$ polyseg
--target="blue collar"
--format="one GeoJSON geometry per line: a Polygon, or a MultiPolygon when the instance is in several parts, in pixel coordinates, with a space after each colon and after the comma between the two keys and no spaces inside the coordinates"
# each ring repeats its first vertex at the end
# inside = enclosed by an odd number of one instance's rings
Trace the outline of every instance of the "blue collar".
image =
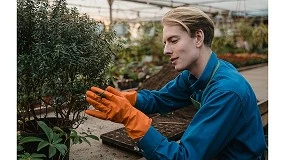
{"type": "Polygon", "coordinates": [[[218,60],[216,53],[212,52],[212,53],[206,66],[199,79],[196,78],[196,77],[191,74],[189,76],[189,81],[190,81],[192,85],[189,87],[193,90],[191,91],[196,91],[203,90],[206,86],[211,77],[213,71],[214,71],[216,64],[217,66],[218,60]]]}

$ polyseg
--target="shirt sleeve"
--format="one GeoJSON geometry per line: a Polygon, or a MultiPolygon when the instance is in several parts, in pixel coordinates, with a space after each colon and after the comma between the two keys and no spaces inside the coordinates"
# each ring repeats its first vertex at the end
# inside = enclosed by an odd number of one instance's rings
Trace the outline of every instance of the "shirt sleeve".
{"type": "Polygon", "coordinates": [[[191,104],[192,103],[189,97],[190,97],[191,93],[190,87],[190,83],[188,79],[189,73],[188,71],[183,71],[183,72],[179,74],[176,78],[167,83],[164,87],[157,91],[158,90],[142,90],[138,92],[138,95],[135,107],[145,113],[167,113],[177,109],[191,104]]]}
{"type": "Polygon", "coordinates": [[[234,136],[242,125],[243,124],[243,120],[241,115],[242,111],[241,102],[240,98],[234,93],[229,91],[219,92],[217,91],[210,96],[206,102],[196,114],[190,124],[181,138],[180,143],[174,142],[176,141],[170,142],[166,138],[154,128],[152,126],[145,135],[139,142],[139,148],[141,148],[143,152],[142,153],[146,159],[158,159],[162,160],[171,159],[186,159],[201,160],[214,158],[225,146],[234,136]]]}

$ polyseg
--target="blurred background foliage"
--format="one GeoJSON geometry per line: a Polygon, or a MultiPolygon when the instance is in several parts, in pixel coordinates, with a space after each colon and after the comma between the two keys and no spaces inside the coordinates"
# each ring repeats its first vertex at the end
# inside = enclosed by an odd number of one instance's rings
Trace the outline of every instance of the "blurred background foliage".
{"type": "MultiPolygon", "coordinates": [[[[163,65],[169,63],[168,58],[163,53],[164,44],[162,42],[162,30],[163,28],[160,22],[139,22],[139,31],[141,34],[134,39],[131,38],[130,27],[131,23],[123,23],[128,27],[128,32],[123,37],[125,44],[123,48],[116,56],[114,67],[110,70],[110,74],[113,80],[112,81],[113,85],[117,87],[119,86],[118,82],[120,83],[129,80],[134,81],[138,85],[151,75],[156,73],[161,69],[163,65]]],[[[240,18],[230,25],[220,25],[218,28],[221,33],[221,36],[217,36],[213,39],[212,46],[212,50],[217,53],[219,57],[232,63],[236,67],[242,67],[262,63],[267,63],[268,59],[268,25],[264,19],[250,18],[246,19],[240,18]]]]}

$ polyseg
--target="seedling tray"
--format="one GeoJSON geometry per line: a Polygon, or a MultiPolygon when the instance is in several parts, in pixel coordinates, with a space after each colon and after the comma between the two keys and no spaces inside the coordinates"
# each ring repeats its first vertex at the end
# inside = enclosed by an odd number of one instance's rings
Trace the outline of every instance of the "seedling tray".
{"type": "MultiPolygon", "coordinates": [[[[196,112],[196,111],[193,106],[189,106],[164,115],[152,115],[152,126],[156,129],[163,135],[168,138],[169,141],[176,141],[180,139],[196,112]]],[[[131,152],[132,152],[140,154],[137,145],[127,134],[125,130],[125,128],[120,128],[113,131],[111,131],[101,135],[100,138],[102,139],[102,143],[108,145],[131,152]]]]}

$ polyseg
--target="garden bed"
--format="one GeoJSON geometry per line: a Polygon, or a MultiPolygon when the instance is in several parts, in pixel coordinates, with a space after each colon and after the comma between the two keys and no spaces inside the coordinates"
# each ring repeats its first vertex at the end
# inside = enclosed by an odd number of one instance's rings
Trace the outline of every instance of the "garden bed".
{"type": "Polygon", "coordinates": [[[227,61],[231,63],[237,68],[250,66],[268,62],[268,55],[266,54],[248,53],[238,53],[234,54],[230,53],[225,53],[227,54],[218,54],[218,56],[219,58],[227,61]]]}

